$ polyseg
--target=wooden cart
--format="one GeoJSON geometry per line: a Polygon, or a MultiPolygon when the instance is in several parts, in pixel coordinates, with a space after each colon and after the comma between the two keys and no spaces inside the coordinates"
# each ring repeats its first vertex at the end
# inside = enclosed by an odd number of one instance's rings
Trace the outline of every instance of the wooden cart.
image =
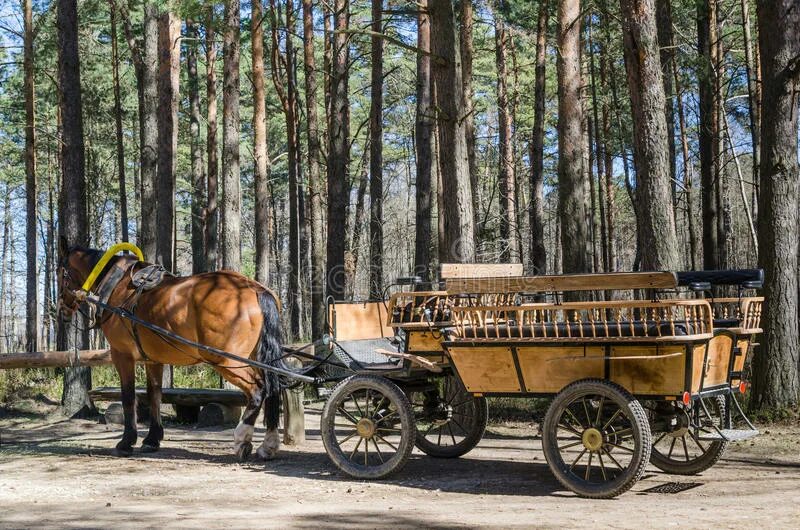
{"type": "MultiPolygon", "coordinates": [[[[562,484],[580,495],[597,498],[613,497],[627,490],[640,478],[648,461],[670,473],[693,474],[708,468],[718,460],[729,441],[756,435],[755,429],[733,430],[732,408],[743,417],[734,395],[743,389],[744,360],[759,326],[762,299],[753,297],[713,300],[695,297],[710,283],[671,272],[523,277],[519,273],[481,277],[464,265],[445,280],[445,289],[402,291],[391,296],[387,303],[333,304],[330,308],[332,349],[358,374],[341,382],[330,396],[323,415],[322,439],[335,465],[350,475],[365,478],[383,476],[402,467],[414,444],[432,456],[461,456],[479,442],[486,424],[486,396],[554,397],[542,426],[542,446],[550,468],[562,484]],[[646,296],[640,300],[568,301],[561,300],[625,294],[635,291],[646,296]]],[[[713,282],[720,284],[731,278],[718,273],[713,282]]],[[[741,282],[740,291],[757,286],[741,282]]]]}

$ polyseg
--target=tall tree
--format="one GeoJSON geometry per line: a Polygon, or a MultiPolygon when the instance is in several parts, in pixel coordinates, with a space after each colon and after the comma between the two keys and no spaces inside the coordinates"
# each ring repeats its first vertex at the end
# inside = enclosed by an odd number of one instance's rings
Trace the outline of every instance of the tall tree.
{"type": "MultiPolygon", "coordinates": [[[[61,153],[62,182],[59,203],[59,234],[70,244],[88,244],[88,231],[82,105],[78,40],[77,0],[58,0],[57,9],[59,106],[62,126],[61,153]]],[[[65,369],[61,404],[65,414],[69,416],[83,416],[94,412],[94,406],[88,393],[91,387],[91,369],[87,367],[69,367],[65,369]]],[[[89,337],[82,315],[77,312],[71,322],[60,322],[58,330],[58,348],[64,350],[73,348],[84,349],[88,347],[89,337]]]]}
{"type": "Polygon", "coordinates": [[[432,76],[435,88],[435,99],[437,130],[439,145],[439,163],[442,185],[441,191],[444,209],[439,214],[444,220],[444,241],[440,241],[440,255],[452,262],[473,262],[475,258],[475,231],[465,127],[463,122],[464,110],[463,87],[459,46],[459,38],[455,20],[454,5],[448,0],[431,0],[429,4],[431,27],[431,52],[437,57],[432,66],[432,76]]]}
{"type": "Polygon", "coordinates": [[[300,171],[300,158],[298,114],[298,92],[296,84],[296,64],[293,38],[295,23],[295,13],[293,0],[287,0],[285,4],[286,16],[284,54],[280,53],[277,13],[278,9],[274,0],[270,0],[272,45],[271,56],[272,76],[276,91],[280,99],[285,120],[287,148],[289,200],[289,272],[288,306],[290,314],[290,327],[293,338],[301,335],[302,311],[301,279],[304,267],[301,257],[301,232],[304,222],[304,216],[301,210],[302,205],[301,196],[303,191],[299,189],[300,171]]]}
{"type": "Polygon", "coordinates": [[[317,108],[317,88],[316,63],[314,53],[314,17],[312,0],[303,0],[303,23],[305,83],[308,170],[309,190],[309,205],[311,225],[311,317],[312,337],[316,339],[323,335],[325,322],[324,288],[325,262],[323,204],[323,185],[319,164],[321,151],[319,122],[317,108]]]}
{"type": "Polygon", "coordinates": [[[702,219],[703,265],[705,269],[710,270],[720,268],[718,231],[717,227],[719,214],[717,205],[716,192],[718,184],[715,179],[717,160],[715,145],[718,145],[718,131],[717,108],[715,101],[716,46],[717,34],[716,10],[717,0],[706,0],[698,2],[697,25],[699,64],[697,76],[699,85],[699,114],[698,135],[700,167],[702,219]]]}
{"type": "Polygon", "coordinates": [[[240,116],[239,112],[240,86],[239,66],[240,58],[240,0],[226,0],[224,16],[223,57],[223,94],[222,203],[221,219],[222,223],[222,268],[237,271],[241,269],[241,203],[240,180],[239,149],[240,116]]]}
{"type": "Polygon", "coordinates": [[[334,0],[334,32],[332,48],[330,112],[327,179],[328,203],[327,250],[326,269],[326,294],[338,300],[343,299],[345,287],[345,240],[341,232],[347,221],[347,209],[349,201],[348,178],[350,158],[350,114],[348,93],[349,75],[349,40],[347,32],[349,25],[349,0],[334,0]]]}
{"type": "Polygon", "coordinates": [[[142,140],[140,167],[140,199],[141,223],[137,240],[146,260],[157,260],[157,198],[156,191],[158,156],[158,131],[159,127],[158,112],[158,7],[155,1],[147,1],[144,6],[144,17],[142,67],[142,125],[141,142],[142,140]]]}
{"type": "Polygon", "coordinates": [[[461,20],[460,35],[460,54],[462,67],[463,97],[464,101],[463,106],[465,113],[463,118],[466,138],[469,167],[469,172],[473,209],[475,219],[474,223],[477,239],[481,238],[480,229],[481,225],[480,212],[480,191],[476,153],[475,148],[476,138],[474,120],[473,60],[474,56],[474,25],[473,0],[461,0],[460,5],[460,16],[461,20]]]}
{"type": "Polygon", "coordinates": [[[23,64],[24,74],[24,92],[26,123],[25,128],[25,162],[26,184],[26,345],[26,351],[37,351],[37,336],[39,329],[37,322],[38,293],[36,268],[37,264],[37,244],[36,229],[37,207],[36,145],[34,66],[34,52],[33,48],[34,32],[32,14],[32,0],[23,0],[24,40],[24,60],[23,64]]]}
{"type": "Polygon", "coordinates": [[[217,93],[216,60],[217,53],[215,39],[215,24],[213,7],[209,7],[205,27],[206,79],[207,109],[207,140],[206,144],[207,162],[207,202],[205,214],[206,223],[205,228],[206,270],[216,270],[218,266],[219,239],[218,234],[219,218],[218,205],[218,176],[219,172],[218,161],[217,116],[217,93]]]}
{"type": "Polygon", "coordinates": [[[121,100],[119,70],[119,60],[117,30],[117,9],[113,0],[109,4],[111,28],[112,60],[112,69],[116,142],[117,168],[118,177],[121,237],[123,241],[129,241],[129,228],[125,161],[123,127],[122,121],[123,115],[121,100]]]}
{"type": "Polygon", "coordinates": [[[580,0],[560,0],[558,12],[558,44],[559,52],[557,60],[558,80],[558,174],[559,214],[560,218],[563,271],[568,273],[588,272],[590,266],[586,250],[587,246],[587,231],[585,210],[584,161],[585,143],[583,137],[583,116],[581,98],[582,81],[580,59],[580,0]]]}
{"type": "Polygon", "coordinates": [[[800,203],[800,168],[798,164],[798,122],[797,91],[800,87],[800,10],[794,0],[758,0],[757,8],[764,100],[761,135],[759,261],[765,272],[765,292],[766,306],[762,320],[764,329],[762,348],[754,360],[754,402],[759,407],[785,407],[797,404],[800,397],[800,376],[798,366],[800,351],[798,301],[798,244],[797,227],[800,222],[798,207],[800,203]]]}
{"type": "Polygon", "coordinates": [[[382,19],[383,0],[371,0],[372,25],[371,50],[371,80],[370,95],[371,103],[369,120],[370,150],[370,252],[369,285],[370,298],[377,300],[383,296],[383,136],[383,57],[382,19]]]}
{"type": "Polygon", "coordinates": [[[269,200],[269,176],[270,162],[267,150],[267,131],[266,108],[264,85],[264,26],[262,0],[252,0],[251,17],[251,34],[252,42],[251,49],[253,88],[253,143],[254,165],[255,219],[255,280],[265,285],[269,282],[269,200]]]}
{"type": "Polygon", "coordinates": [[[667,127],[664,110],[665,100],[660,60],[654,0],[620,0],[623,23],[623,43],[634,130],[634,158],[637,182],[636,189],[639,245],[642,250],[642,270],[677,270],[679,266],[679,257],[670,190],[670,170],[667,127]]]}
{"type": "Polygon", "coordinates": [[[431,100],[431,78],[430,35],[431,27],[427,9],[429,0],[419,0],[419,11],[417,17],[417,46],[419,50],[416,57],[416,105],[415,128],[416,166],[416,195],[414,271],[426,281],[431,280],[430,269],[432,257],[432,152],[433,130],[431,100]]]}
{"type": "Polygon", "coordinates": [[[530,246],[530,262],[533,274],[545,274],[547,270],[547,257],[544,236],[545,225],[543,188],[544,180],[543,162],[544,156],[544,127],[546,94],[547,30],[549,14],[549,0],[543,0],[539,5],[537,24],[535,74],[534,89],[534,120],[530,148],[530,161],[531,165],[530,182],[530,202],[529,219],[531,235],[530,246]]]}
{"type": "Polygon", "coordinates": [[[751,141],[753,157],[752,170],[753,190],[758,191],[760,159],[761,100],[761,81],[758,75],[757,60],[754,56],[753,49],[753,41],[751,33],[751,25],[749,13],[749,0],[741,0],[743,40],[745,51],[745,64],[747,77],[748,99],[748,105],[750,117],[749,127],[751,135],[751,141]]]}
{"type": "Polygon", "coordinates": [[[187,77],[190,112],[190,143],[192,194],[191,203],[191,230],[192,270],[194,274],[206,271],[206,250],[204,242],[206,202],[205,191],[206,186],[205,182],[206,176],[203,161],[203,143],[200,136],[201,108],[200,104],[199,81],[197,63],[198,59],[199,37],[198,25],[194,20],[188,19],[186,25],[188,44],[186,56],[187,68],[187,77]]]}
{"type": "Polygon", "coordinates": [[[495,53],[497,72],[497,101],[499,132],[499,168],[500,208],[501,212],[500,221],[500,235],[502,248],[501,261],[510,262],[519,262],[521,258],[519,248],[517,225],[515,161],[514,146],[514,123],[507,83],[510,73],[507,63],[508,48],[511,35],[506,29],[501,12],[503,5],[502,0],[498,5],[499,9],[495,14],[495,53]]]}
{"type": "Polygon", "coordinates": [[[656,0],[656,16],[658,43],[660,51],[660,60],[662,72],[662,78],[665,103],[664,109],[666,122],[667,145],[669,149],[669,174],[673,205],[677,202],[676,148],[675,131],[675,115],[673,101],[674,93],[672,79],[672,64],[676,58],[673,43],[673,29],[671,0],[656,0]]]}
{"type": "Polygon", "coordinates": [[[158,43],[159,53],[158,76],[158,148],[157,181],[157,261],[170,271],[174,269],[175,206],[176,172],[178,133],[178,94],[180,74],[180,37],[181,21],[175,14],[168,11],[159,15],[158,24],[158,43]]]}

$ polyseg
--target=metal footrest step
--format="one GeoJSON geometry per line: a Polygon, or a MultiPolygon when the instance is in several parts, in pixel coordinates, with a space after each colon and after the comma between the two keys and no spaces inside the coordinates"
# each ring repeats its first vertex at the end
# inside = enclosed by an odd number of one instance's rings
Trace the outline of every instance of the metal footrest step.
{"type": "Polygon", "coordinates": [[[722,440],[727,441],[741,441],[749,439],[758,435],[760,431],[751,429],[722,429],[718,431],[703,433],[698,436],[699,440],[704,441],[718,441],[722,440]]]}

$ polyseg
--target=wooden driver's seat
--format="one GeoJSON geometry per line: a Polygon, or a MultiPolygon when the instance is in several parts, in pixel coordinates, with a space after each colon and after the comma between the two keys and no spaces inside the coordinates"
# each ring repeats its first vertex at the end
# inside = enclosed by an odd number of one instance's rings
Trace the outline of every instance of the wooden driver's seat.
{"type": "Polygon", "coordinates": [[[333,340],[333,347],[338,358],[352,369],[365,368],[372,370],[396,370],[401,366],[400,359],[391,359],[376,350],[399,351],[393,328],[387,326],[387,310],[384,301],[348,302],[337,302],[329,301],[327,311],[328,324],[327,329],[333,340]]]}

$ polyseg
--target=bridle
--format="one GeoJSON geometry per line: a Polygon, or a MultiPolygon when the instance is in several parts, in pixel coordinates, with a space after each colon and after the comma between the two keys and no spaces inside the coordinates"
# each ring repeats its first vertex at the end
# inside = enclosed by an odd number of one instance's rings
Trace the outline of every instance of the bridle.
{"type": "Polygon", "coordinates": [[[73,275],[73,271],[69,264],[69,257],[71,253],[67,252],[61,259],[59,263],[59,267],[62,271],[60,275],[58,297],[58,306],[57,313],[63,321],[67,322],[71,320],[75,312],[78,312],[88,319],[89,316],[81,307],[83,301],[76,293],[80,290],[81,282],[76,279],[73,275]]]}

